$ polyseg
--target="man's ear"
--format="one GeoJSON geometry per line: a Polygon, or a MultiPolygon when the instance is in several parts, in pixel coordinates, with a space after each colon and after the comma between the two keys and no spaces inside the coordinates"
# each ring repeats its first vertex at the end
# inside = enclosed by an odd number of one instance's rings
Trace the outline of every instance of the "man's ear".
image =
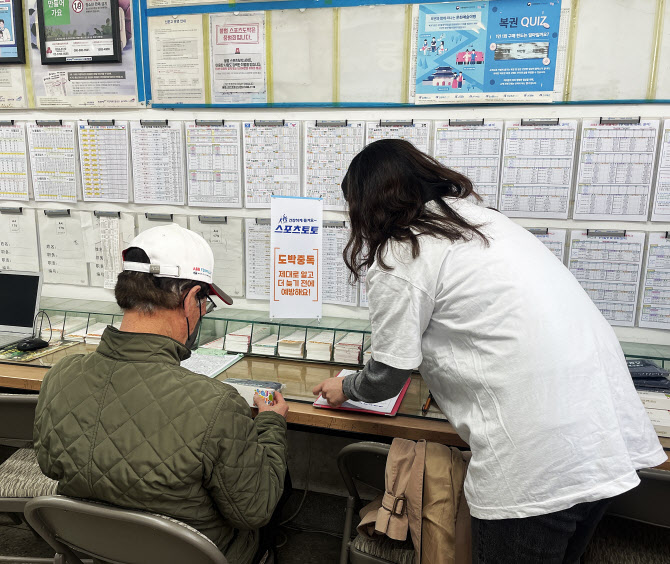
{"type": "Polygon", "coordinates": [[[184,299],[184,303],[185,309],[194,308],[198,308],[198,301],[196,296],[200,290],[200,286],[196,285],[188,291],[184,299]]]}

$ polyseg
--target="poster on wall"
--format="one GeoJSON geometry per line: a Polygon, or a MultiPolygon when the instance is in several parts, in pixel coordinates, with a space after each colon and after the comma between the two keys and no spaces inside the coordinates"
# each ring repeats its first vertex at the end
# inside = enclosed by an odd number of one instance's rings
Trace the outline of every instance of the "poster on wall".
{"type": "Polygon", "coordinates": [[[322,291],[321,287],[322,261],[323,200],[318,198],[271,196],[271,232],[270,251],[271,273],[270,296],[270,318],[291,318],[320,319],[322,315],[322,291]]]}
{"type": "Polygon", "coordinates": [[[29,53],[36,106],[41,108],[50,107],[138,107],[136,53],[136,45],[134,29],[133,0],[117,0],[119,25],[118,34],[121,55],[121,63],[99,63],[93,62],[71,63],[60,65],[41,65],[38,9],[36,0],[26,0],[26,20],[29,26],[25,37],[30,40],[29,53]]]}
{"type": "Polygon", "coordinates": [[[151,78],[151,103],[156,104],[204,104],[206,100],[205,69],[205,60],[203,33],[203,17],[197,14],[148,18],[148,32],[151,78]]]}
{"type": "Polygon", "coordinates": [[[25,64],[24,31],[23,33],[22,5],[21,0],[0,0],[0,64],[14,63],[25,64]]]}
{"type": "Polygon", "coordinates": [[[524,0],[480,0],[469,2],[415,5],[414,10],[412,77],[410,84],[410,97],[415,104],[505,102],[550,102],[562,94],[565,52],[567,43],[566,21],[570,9],[562,10],[562,1],[528,2],[524,0]]]}
{"type": "Polygon", "coordinates": [[[42,64],[53,64],[121,62],[121,51],[119,33],[119,12],[118,0],[37,0],[41,58],[42,64]]]}
{"type": "Polygon", "coordinates": [[[210,39],[212,104],[267,103],[266,66],[265,22],[264,11],[240,15],[230,14],[219,14],[210,16],[210,39]]]}

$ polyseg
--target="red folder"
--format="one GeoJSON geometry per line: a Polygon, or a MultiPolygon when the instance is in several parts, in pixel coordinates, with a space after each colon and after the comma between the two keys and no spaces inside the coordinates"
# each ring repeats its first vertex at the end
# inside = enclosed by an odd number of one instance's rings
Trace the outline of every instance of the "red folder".
{"type": "Polygon", "coordinates": [[[335,408],[327,404],[326,400],[323,399],[321,395],[314,403],[314,407],[321,408],[334,409],[389,416],[395,416],[407,391],[411,382],[411,378],[408,378],[400,393],[393,399],[393,403],[389,400],[375,404],[367,404],[363,402],[353,402],[348,400],[340,406],[335,408]]]}

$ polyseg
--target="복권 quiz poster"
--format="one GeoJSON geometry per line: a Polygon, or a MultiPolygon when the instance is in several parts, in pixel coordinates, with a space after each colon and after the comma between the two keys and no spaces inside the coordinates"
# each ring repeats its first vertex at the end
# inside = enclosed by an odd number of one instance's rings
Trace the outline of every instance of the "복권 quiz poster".
{"type": "Polygon", "coordinates": [[[479,1],[420,5],[414,7],[412,75],[410,95],[416,104],[489,102],[550,102],[562,94],[565,52],[567,47],[567,19],[569,15],[569,0],[560,0],[537,2],[514,0],[479,1]]]}

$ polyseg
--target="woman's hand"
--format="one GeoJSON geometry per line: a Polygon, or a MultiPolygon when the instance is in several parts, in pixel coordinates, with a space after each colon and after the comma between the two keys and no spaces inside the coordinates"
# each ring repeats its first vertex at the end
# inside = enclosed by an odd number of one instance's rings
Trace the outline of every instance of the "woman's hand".
{"type": "Polygon", "coordinates": [[[324,399],[326,399],[331,407],[338,407],[348,399],[343,392],[343,378],[334,377],[325,380],[320,384],[313,388],[312,392],[315,396],[321,394],[324,399]]]}

